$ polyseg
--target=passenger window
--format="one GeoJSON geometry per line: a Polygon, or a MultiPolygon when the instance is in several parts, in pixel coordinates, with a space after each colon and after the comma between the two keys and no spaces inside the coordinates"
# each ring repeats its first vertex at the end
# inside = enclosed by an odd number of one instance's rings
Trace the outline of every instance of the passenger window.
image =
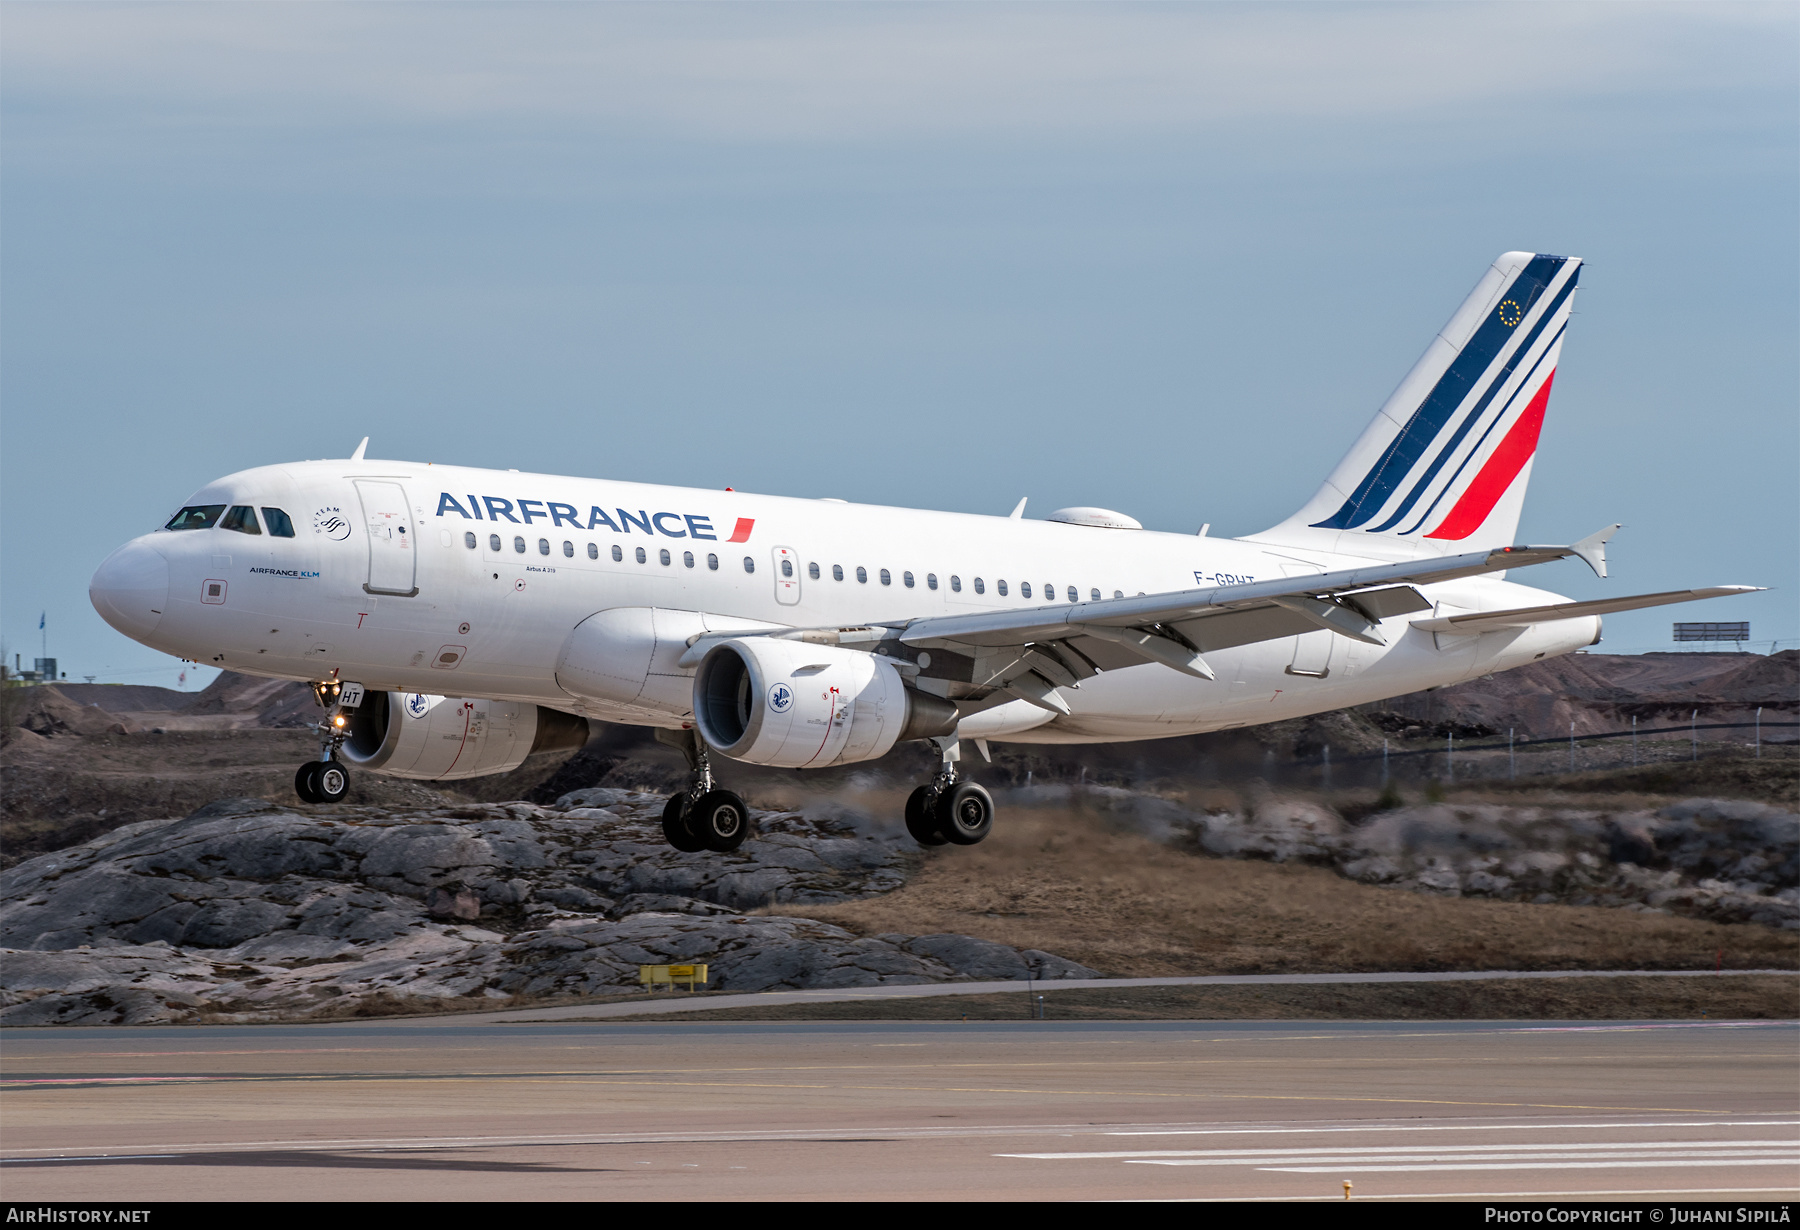
{"type": "Polygon", "coordinates": [[[913,588],[915,584],[914,574],[906,570],[903,574],[903,585],[907,588],[913,588]]]}
{"type": "Polygon", "coordinates": [[[587,555],[590,560],[598,560],[599,554],[597,544],[591,542],[587,544],[587,555]]]}
{"type": "Polygon", "coordinates": [[[527,547],[525,539],[521,536],[515,536],[513,540],[514,552],[522,554],[527,551],[527,547]]]}
{"type": "Polygon", "coordinates": [[[1090,592],[1091,600],[1097,601],[1101,600],[1101,591],[1097,588],[1093,588],[1090,592]]]}
{"type": "Polygon", "coordinates": [[[812,562],[808,564],[808,574],[811,579],[816,580],[820,579],[821,573],[820,568],[817,562],[812,562]]]}
{"type": "Polygon", "coordinates": [[[637,547],[635,550],[635,559],[637,563],[642,564],[647,563],[647,555],[644,547],[637,547]]]}
{"type": "Polygon", "coordinates": [[[793,569],[791,561],[784,557],[780,562],[780,569],[783,577],[791,577],[793,574],[793,569]]]}
{"type": "Polygon", "coordinates": [[[212,528],[226,509],[226,505],[191,506],[182,508],[163,528],[170,530],[187,530],[212,528]]]}
{"type": "Polygon", "coordinates": [[[974,591],[978,594],[983,594],[985,590],[984,582],[982,578],[978,577],[973,580],[974,591]]]}
{"type": "Polygon", "coordinates": [[[928,589],[935,591],[938,587],[938,580],[935,574],[928,573],[926,580],[928,589]]]}
{"type": "Polygon", "coordinates": [[[1068,601],[1073,603],[1078,601],[1078,591],[1073,585],[1067,587],[1066,593],[1068,601]]]}
{"type": "Polygon", "coordinates": [[[856,577],[859,583],[867,583],[868,577],[866,568],[859,565],[856,569],[856,577]]]}
{"type": "Polygon", "coordinates": [[[953,592],[961,592],[962,586],[959,576],[953,574],[950,578],[950,587],[953,592]]]}
{"type": "Polygon", "coordinates": [[[1028,599],[1032,597],[1032,585],[1028,582],[1021,582],[1020,590],[1023,597],[1028,599]]]}
{"type": "Polygon", "coordinates": [[[1002,579],[996,582],[996,586],[998,595],[1003,597],[1008,595],[1008,586],[1006,580],[1002,579]]]}
{"type": "Polygon", "coordinates": [[[833,580],[841,582],[844,578],[844,573],[841,565],[832,565],[832,572],[833,580]]]}
{"type": "Polygon", "coordinates": [[[879,579],[881,584],[885,586],[890,586],[892,580],[890,571],[884,568],[879,571],[879,579]]]}
{"type": "Polygon", "coordinates": [[[477,546],[477,537],[475,533],[471,531],[467,531],[464,535],[465,545],[467,549],[475,549],[477,546]]]}
{"type": "Polygon", "coordinates": [[[263,520],[269,534],[273,537],[294,538],[295,534],[292,522],[284,510],[264,506],[262,510],[263,520]]]}
{"type": "Polygon", "coordinates": [[[709,570],[717,571],[719,567],[719,562],[717,554],[709,553],[707,558],[709,570]]]}
{"type": "Polygon", "coordinates": [[[754,558],[746,555],[743,559],[744,570],[748,573],[754,573],[755,569],[755,563],[754,558]]]}
{"type": "Polygon", "coordinates": [[[1121,599],[1124,597],[1123,592],[1119,590],[1115,590],[1113,595],[1114,599],[1121,599]]]}
{"type": "Polygon", "coordinates": [[[621,547],[616,544],[611,547],[611,557],[614,562],[622,562],[623,558],[623,553],[621,547]]]}
{"type": "Polygon", "coordinates": [[[672,561],[670,551],[662,548],[659,552],[659,561],[662,566],[670,566],[672,561]]]}
{"type": "Polygon", "coordinates": [[[575,553],[572,541],[565,540],[563,544],[563,555],[567,558],[573,558],[575,553]]]}
{"type": "Polygon", "coordinates": [[[220,528],[231,530],[252,535],[261,536],[261,530],[252,508],[248,506],[232,506],[221,523],[220,528]]]}
{"type": "Polygon", "coordinates": [[[550,555],[551,551],[549,540],[540,538],[538,548],[540,555],[545,556],[550,555]]]}
{"type": "Polygon", "coordinates": [[[690,569],[695,568],[695,557],[691,551],[684,551],[683,556],[684,566],[690,569]]]}
{"type": "Polygon", "coordinates": [[[499,535],[495,534],[489,534],[489,549],[496,553],[502,550],[502,541],[499,535]]]}

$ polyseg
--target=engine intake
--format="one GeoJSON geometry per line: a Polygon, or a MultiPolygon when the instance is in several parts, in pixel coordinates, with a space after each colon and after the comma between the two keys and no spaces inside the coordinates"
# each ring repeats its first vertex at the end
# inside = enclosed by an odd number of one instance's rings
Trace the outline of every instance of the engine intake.
{"type": "Polygon", "coordinates": [[[947,734],[956,728],[957,710],[948,701],[907,688],[897,668],[884,657],[858,651],[761,637],[726,640],[709,651],[694,677],[693,708],[696,724],[707,743],[729,757],[758,764],[781,767],[822,767],[880,758],[899,741],[947,734]]]}
{"type": "Polygon", "coordinates": [[[586,719],[541,706],[511,702],[446,697],[415,693],[370,691],[356,709],[349,711],[348,737],[338,753],[351,764],[399,777],[432,780],[455,780],[506,772],[518,767],[531,753],[581,747],[590,736],[586,719]]]}

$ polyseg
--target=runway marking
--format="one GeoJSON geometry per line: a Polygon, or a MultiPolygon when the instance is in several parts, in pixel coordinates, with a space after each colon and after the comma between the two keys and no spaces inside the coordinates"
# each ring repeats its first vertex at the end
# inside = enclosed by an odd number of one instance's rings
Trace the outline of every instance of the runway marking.
{"type": "MultiPolygon", "coordinates": [[[[1281,1173],[1360,1173],[1443,1172],[1532,1170],[1605,1169],[1774,1166],[1800,1167],[1800,1156],[1763,1159],[1712,1159],[1701,1161],[1683,1161],[1679,1160],[1566,1162],[1476,1163],[1444,1165],[1346,1165],[1316,1167],[1263,1167],[1257,1168],[1281,1173]]],[[[1169,1162],[1164,1165],[1180,1165],[1184,1163],[1169,1162]]]]}
{"type": "Polygon", "coordinates": [[[1040,1160],[1199,1159],[1208,1164],[1253,1164],[1272,1158],[1375,1158],[1429,1160],[1446,1160],[1452,1153],[1470,1156],[1502,1155],[1511,1158],[1513,1153],[1524,1149],[1532,1155],[1551,1150],[1564,1151],[1569,1158],[1601,1151],[1612,1153],[1628,1151],[1640,1155],[1699,1156],[1693,1151],[1746,1150],[1767,1153],[1770,1149],[1800,1150],[1800,1139],[1775,1140],[1726,1140],[1722,1141],[1545,1143],[1541,1145],[1496,1144],[1394,1147],[1353,1147],[1277,1149],[1119,1151],[998,1154],[994,1156],[1040,1160]]]}
{"type": "Polygon", "coordinates": [[[1483,1125],[1387,1125],[1380,1126],[1247,1128],[1198,1128],[1109,1130],[1101,1135],[1125,1137],[1132,1136],[1213,1135],[1364,1132],[1479,1131],[1517,1130],[1569,1130],[1688,1127],[1753,1127],[1800,1126],[1800,1119],[1790,1120],[1728,1120],[1678,1121],[1626,1124],[1558,1124],[1514,1123],[1483,1125]]]}

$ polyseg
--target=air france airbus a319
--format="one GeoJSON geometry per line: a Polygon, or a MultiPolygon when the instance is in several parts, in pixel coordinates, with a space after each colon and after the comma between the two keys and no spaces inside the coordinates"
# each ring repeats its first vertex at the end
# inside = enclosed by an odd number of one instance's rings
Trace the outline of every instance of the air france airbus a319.
{"type": "Polygon", "coordinates": [[[1513,543],[1576,286],[1580,260],[1513,251],[1496,260],[1327,480],[1296,514],[1270,529],[1233,541],[1144,531],[1131,517],[1098,508],[1064,508],[1044,520],[957,514],[380,460],[312,461],[248,469],[204,486],[160,530],[131,541],[102,563],[89,590],[96,610],[121,633],[162,651],[255,675],[310,681],[324,710],[318,757],[299,767],[295,790],[309,803],[341,800],[351,767],[435,781],[511,771],[534,751],[581,745],[590,719],[650,726],[688,755],[693,784],[665,807],[665,836],[679,850],[731,851],[748,832],[744,801],[713,783],[709,752],[765,766],[812,768],[878,759],[902,740],[932,740],[942,768],[907,800],[906,827],[924,845],[979,843],[994,823],[990,794],[959,773],[962,744],[1126,741],[1242,727],[1364,703],[1551,658],[1599,641],[1601,614],[1747,591],[1739,585],[1577,602],[1505,578],[1517,569],[1574,555],[1604,577],[1607,528],[1567,547],[1513,543]]]}

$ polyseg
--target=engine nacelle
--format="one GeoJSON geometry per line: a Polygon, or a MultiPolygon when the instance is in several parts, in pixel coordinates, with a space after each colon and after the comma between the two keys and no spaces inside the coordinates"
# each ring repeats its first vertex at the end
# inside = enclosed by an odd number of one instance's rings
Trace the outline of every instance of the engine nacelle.
{"type": "Polygon", "coordinates": [[[511,771],[534,752],[581,747],[590,736],[586,719],[532,704],[370,690],[358,708],[348,711],[348,737],[338,753],[348,763],[400,777],[434,780],[463,779],[511,771]]]}
{"type": "Polygon", "coordinates": [[[812,768],[875,759],[887,753],[897,741],[947,734],[955,728],[958,713],[948,701],[907,688],[891,660],[873,654],[782,639],[751,637],[722,642],[707,653],[694,678],[693,709],[698,730],[710,746],[735,759],[777,767],[812,768]]]}

